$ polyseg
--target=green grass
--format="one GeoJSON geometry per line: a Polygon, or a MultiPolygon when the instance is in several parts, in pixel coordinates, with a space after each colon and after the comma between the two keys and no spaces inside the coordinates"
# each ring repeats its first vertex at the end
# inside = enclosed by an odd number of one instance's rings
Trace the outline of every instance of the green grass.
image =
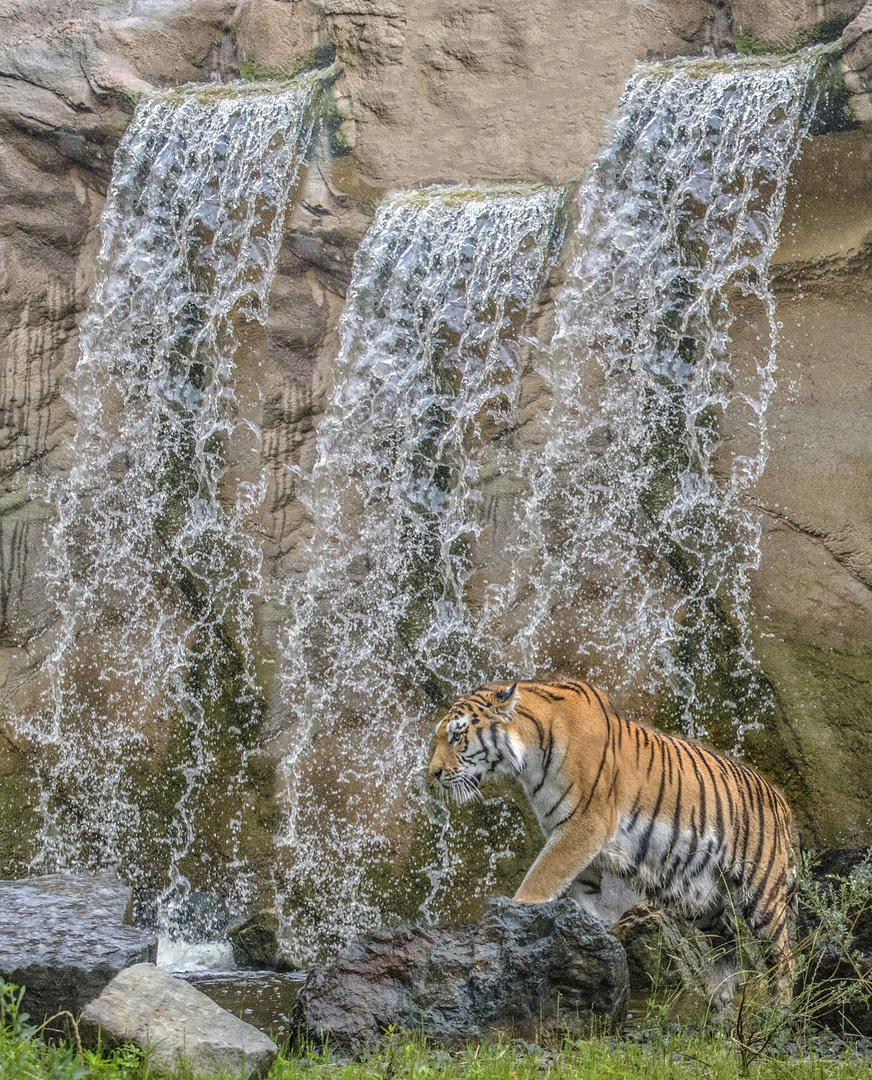
{"type": "MultiPolygon", "coordinates": [[[[383,1049],[356,1062],[311,1052],[283,1051],[269,1074],[269,1080],[537,1080],[541,1077],[572,1080],[732,1080],[741,1074],[753,1080],[869,1080],[872,1058],[861,1059],[844,1050],[841,1056],[815,1057],[815,1037],[811,1035],[801,1052],[786,1056],[758,1057],[745,1070],[729,1035],[700,1027],[671,1032],[655,1031],[564,1042],[547,1048],[502,1040],[451,1052],[426,1045],[424,1040],[401,1033],[387,1035],[383,1049]]],[[[78,1046],[73,1025],[69,1042],[49,1046],[18,1007],[21,992],[0,983],[0,1080],[191,1080],[191,1073],[183,1064],[173,1074],[150,1069],[147,1055],[130,1046],[102,1053],[78,1046]]]]}
{"type": "MultiPolygon", "coordinates": [[[[684,1080],[734,1080],[740,1073],[739,1060],[726,1035],[680,1032],[640,1042],[622,1038],[569,1041],[554,1049],[533,1048],[525,1051],[521,1045],[507,1042],[473,1046],[457,1054],[427,1049],[417,1041],[398,1038],[379,1054],[354,1064],[331,1064],[320,1058],[279,1058],[270,1075],[270,1080],[313,1080],[313,1074],[321,1080],[406,1080],[537,1080],[541,1077],[572,1080],[684,1080]]],[[[841,1058],[822,1061],[807,1054],[802,1058],[766,1058],[751,1064],[747,1074],[748,1078],[796,1080],[868,1080],[872,1066],[869,1060],[841,1058]]]]}

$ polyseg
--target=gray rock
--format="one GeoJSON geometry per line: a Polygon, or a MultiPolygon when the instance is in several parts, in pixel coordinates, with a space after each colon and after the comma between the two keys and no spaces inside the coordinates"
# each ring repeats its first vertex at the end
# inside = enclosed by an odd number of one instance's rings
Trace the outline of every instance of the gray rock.
{"type": "Polygon", "coordinates": [[[272,968],[279,951],[278,930],[278,918],[274,913],[263,911],[230,930],[226,935],[231,944],[235,963],[243,969],[267,969],[272,968]]]}
{"type": "Polygon", "coordinates": [[[624,947],[628,963],[630,987],[633,992],[649,993],[653,990],[679,985],[681,981],[677,959],[664,931],[662,912],[645,901],[629,908],[611,930],[624,947]]]}
{"type": "Polygon", "coordinates": [[[239,968],[246,970],[272,970],[283,972],[298,970],[296,964],[283,954],[279,933],[279,920],[275,912],[264,910],[229,930],[225,935],[231,943],[234,961],[239,968]]]}
{"type": "Polygon", "coordinates": [[[75,1014],[100,992],[120,970],[134,964],[155,960],[157,947],[155,936],[129,926],[132,890],[110,874],[57,874],[0,883],[0,976],[26,989],[22,1005],[37,1023],[65,1009],[75,1014]]]}
{"type": "Polygon", "coordinates": [[[184,1059],[194,1074],[258,1076],[268,1070],[279,1051],[274,1042],[256,1028],[234,1016],[189,984],[150,964],[138,964],[119,973],[95,1000],[82,1010],[81,1027],[86,1036],[92,1036],[99,1028],[103,1044],[129,1042],[150,1051],[150,1068],[173,1069],[184,1059]]]}
{"type": "Polygon", "coordinates": [[[382,1032],[390,1026],[421,1031],[446,1043],[460,1043],[500,1030],[528,1038],[566,1029],[587,1032],[593,1023],[618,1026],[625,1018],[629,986],[625,950],[595,919],[568,898],[540,905],[516,904],[503,898],[491,901],[480,924],[435,927],[402,925],[378,930],[343,949],[331,963],[313,968],[295,1003],[294,1018],[301,1035],[317,1043],[327,1038],[332,1049],[356,1053],[378,1042],[382,1032]]]}

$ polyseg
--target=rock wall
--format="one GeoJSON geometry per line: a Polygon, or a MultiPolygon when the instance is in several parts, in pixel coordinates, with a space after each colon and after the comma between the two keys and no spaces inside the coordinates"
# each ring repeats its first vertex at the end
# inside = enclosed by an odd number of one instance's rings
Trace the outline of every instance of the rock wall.
{"type": "MultiPolygon", "coordinates": [[[[595,0],[586,4],[536,0],[522,8],[509,0],[448,4],[432,0],[146,0],[131,4],[85,0],[70,14],[45,0],[0,0],[0,571],[0,868],[18,874],[28,859],[27,805],[34,803],[33,763],[13,719],[37,707],[42,663],[52,643],[52,610],[43,578],[42,550],[52,511],[41,496],[45,479],[66,470],[75,421],[63,392],[78,355],[77,330],[92,285],[97,227],[115,148],[142,89],[185,82],[295,72],[334,48],[339,72],[335,90],[342,125],[319,149],[288,229],[266,334],[253,339],[239,373],[239,399],[259,428],[271,485],[261,521],[272,573],[300,572],[299,548],[308,526],[285,464],[312,465],[316,425],[331,383],[338,320],[355,250],[384,189],[428,182],[513,178],[570,180],[590,164],[634,62],[714,49],[788,47],[838,36],[845,26],[846,67],[854,114],[865,122],[872,18],[860,1],[595,0]]],[[[868,677],[872,672],[872,456],[866,367],[872,194],[868,178],[872,142],[862,126],[813,140],[797,172],[777,265],[782,373],[769,414],[770,464],[755,497],[763,515],[762,565],[753,582],[760,654],[778,706],[766,730],[751,737],[749,751],[787,790],[813,842],[867,844],[872,838],[872,726],[868,677]]],[[[735,347],[753,363],[754,315],[750,312],[735,347]]],[[[266,606],[260,614],[268,646],[276,613],[266,606]]],[[[548,296],[536,316],[548,324],[548,296]]]]}

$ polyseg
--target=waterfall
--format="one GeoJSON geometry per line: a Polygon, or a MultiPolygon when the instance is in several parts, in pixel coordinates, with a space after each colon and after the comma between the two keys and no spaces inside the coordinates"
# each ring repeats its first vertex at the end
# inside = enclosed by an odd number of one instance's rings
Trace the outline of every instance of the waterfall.
{"type": "Polygon", "coordinates": [[[248,525],[265,490],[257,459],[257,434],[242,422],[234,388],[234,358],[252,323],[264,323],[285,217],[313,133],[312,99],[317,82],[306,76],[288,84],[189,86],[151,94],[140,104],[119,148],[102,219],[95,289],[81,334],[81,354],[71,391],[78,423],[69,472],[50,489],[58,516],[52,534],[50,588],[60,614],[41,714],[22,726],[39,748],[44,827],[37,866],[117,866],[129,881],[186,890],[185,859],[201,864],[200,879],[234,883],[244,900],[246,872],[239,859],[238,832],[250,808],[242,781],[247,760],[257,749],[262,703],[253,651],[251,598],[261,591],[261,550],[248,525]],[[223,863],[211,869],[201,837],[220,833],[223,863]],[[230,459],[231,439],[243,447],[230,459]]]}
{"type": "Polygon", "coordinates": [[[339,328],[340,346],[311,474],[289,469],[309,528],[284,582],[266,584],[255,518],[265,491],[256,430],[245,420],[235,385],[235,355],[265,318],[284,222],[312,136],[316,83],[188,87],[151,95],[140,105],[120,148],[101,226],[102,245],[71,396],[79,422],[67,476],[53,484],[50,591],[58,612],[40,713],[19,724],[38,750],[44,826],[36,866],[117,866],[130,881],[163,887],[165,905],[189,889],[188,873],[243,907],[271,881],[295,958],[305,962],[330,944],[415,910],[433,919],[491,894],[526,839],[523,814],[499,793],[450,818],[426,793],[423,770],[435,710],[487,678],[573,673],[600,681],[610,692],[659,702],[661,720],[730,744],[766,707],[767,688],[754,662],[747,584],[759,557],[759,524],[750,499],[767,457],[766,413],[776,371],[778,327],[769,276],[791,167],[806,131],[817,54],[786,60],[677,61],[639,69],[629,82],[611,140],[581,184],[573,210],[561,188],[528,184],[430,188],[386,197],[358,251],[339,328]],[[533,316],[573,216],[577,220],[547,342],[531,339],[533,316]],[[269,720],[252,609],[260,597],[280,616],[269,720]],[[248,862],[240,839],[260,816],[249,780],[257,772],[267,814],[274,809],[269,761],[277,759],[281,826],[264,826],[261,864],[248,862]],[[730,335],[738,314],[760,330],[756,361],[740,363],[730,335]]]}
{"type": "Polygon", "coordinates": [[[319,432],[315,474],[298,480],[311,522],[310,570],[287,588],[290,629],[283,645],[282,708],[290,720],[281,775],[288,803],[282,862],[290,935],[301,960],[321,946],[417,906],[426,918],[447,914],[446,897],[466,873],[467,897],[484,896],[495,886],[498,864],[522,843],[523,822],[488,799],[471,834],[482,849],[473,874],[442,813],[421,791],[421,772],[435,708],[487,678],[572,673],[600,680],[611,692],[640,691],[660,702],[661,716],[691,734],[712,733],[729,743],[766,707],[766,686],[755,665],[749,624],[748,575],[758,560],[759,523],[747,496],[766,463],[766,407],[774,386],[778,329],[769,277],[789,174],[810,120],[808,87],[819,56],[790,60],[680,61],[640,68],[628,82],[613,136],[578,190],[576,231],[550,343],[529,348],[533,372],[522,363],[523,320],[550,263],[559,195],[546,188],[523,197],[440,190],[396,197],[385,204],[360,249],[343,318],[335,390],[319,432]],[[499,477],[497,500],[509,505],[508,580],[479,556],[488,523],[482,489],[499,477]],[[750,373],[732,361],[730,331],[739,301],[760,326],[760,345],[750,373]],[[524,381],[544,387],[551,406],[533,416],[517,406],[524,381]],[[725,419],[744,430],[741,452],[721,441],[725,419]],[[406,861],[407,878],[387,889],[393,864],[406,861]],[[426,817],[429,852],[414,850],[426,817]]]}
{"type": "MultiPolygon", "coordinates": [[[[317,461],[311,477],[300,477],[300,494],[311,518],[310,570],[286,589],[289,618],[279,692],[289,738],[280,775],[287,792],[285,880],[291,890],[290,932],[301,960],[326,941],[342,939],[394,914],[383,883],[393,859],[411,844],[409,825],[425,804],[421,773],[435,705],[491,673],[499,640],[483,637],[465,596],[472,568],[469,551],[486,523],[479,485],[492,443],[498,443],[515,414],[520,374],[521,332],[561,236],[557,220],[562,193],[552,188],[516,185],[497,189],[433,188],[385,200],[355,257],[351,287],[343,310],[334,391],[318,430],[317,461]],[[316,906],[300,900],[317,896],[316,906]]],[[[420,878],[401,888],[399,911],[414,905],[420,878]]]]}
{"type": "Polygon", "coordinates": [[[716,736],[727,749],[766,711],[768,690],[755,665],[749,624],[748,575],[758,564],[760,526],[750,496],[767,458],[766,410],[775,382],[778,329],[768,267],[778,241],[788,177],[810,119],[809,87],[820,56],[814,51],[794,59],[685,60],[641,67],[628,82],[613,137],[580,188],[572,261],[557,306],[557,328],[550,348],[541,351],[539,370],[553,401],[537,444],[523,449],[516,467],[528,486],[517,508],[512,550],[517,574],[508,602],[525,612],[509,652],[523,670],[564,669],[598,680],[612,692],[660,694],[659,722],[674,723],[689,734],[716,736]],[[751,369],[735,362],[730,337],[738,303],[746,322],[757,322],[759,345],[751,369]]]}

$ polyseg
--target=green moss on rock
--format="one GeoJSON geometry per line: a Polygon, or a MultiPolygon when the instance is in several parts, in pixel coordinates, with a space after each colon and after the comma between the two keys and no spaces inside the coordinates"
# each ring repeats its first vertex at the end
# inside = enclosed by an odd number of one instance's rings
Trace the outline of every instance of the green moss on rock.
{"type": "Polygon", "coordinates": [[[747,733],[746,754],[770,778],[782,787],[796,814],[807,842],[826,847],[853,847],[872,843],[872,720],[869,713],[869,688],[872,683],[872,651],[850,653],[820,648],[797,635],[780,632],[758,637],[757,652],[775,693],[774,717],[761,731],[747,733]]]}
{"type": "Polygon", "coordinates": [[[756,56],[769,54],[784,55],[795,52],[800,49],[819,44],[827,44],[837,42],[845,28],[852,20],[853,16],[849,14],[840,14],[822,20],[802,28],[795,33],[781,40],[774,40],[762,38],[749,28],[740,28],[735,35],[735,48],[738,53],[756,56]]]}
{"type": "Polygon", "coordinates": [[[15,878],[28,871],[36,848],[36,839],[40,824],[40,816],[38,812],[39,794],[35,777],[27,759],[21,752],[13,747],[6,747],[0,739],[0,878],[15,878]]]}
{"type": "Polygon", "coordinates": [[[337,59],[333,44],[327,43],[317,46],[293,58],[282,66],[274,68],[252,59],[242,59],[239,65],[240,75],[244,80],[256,82],[291,79],[308,71],[319,70],[329,67],[337,59]]]}

